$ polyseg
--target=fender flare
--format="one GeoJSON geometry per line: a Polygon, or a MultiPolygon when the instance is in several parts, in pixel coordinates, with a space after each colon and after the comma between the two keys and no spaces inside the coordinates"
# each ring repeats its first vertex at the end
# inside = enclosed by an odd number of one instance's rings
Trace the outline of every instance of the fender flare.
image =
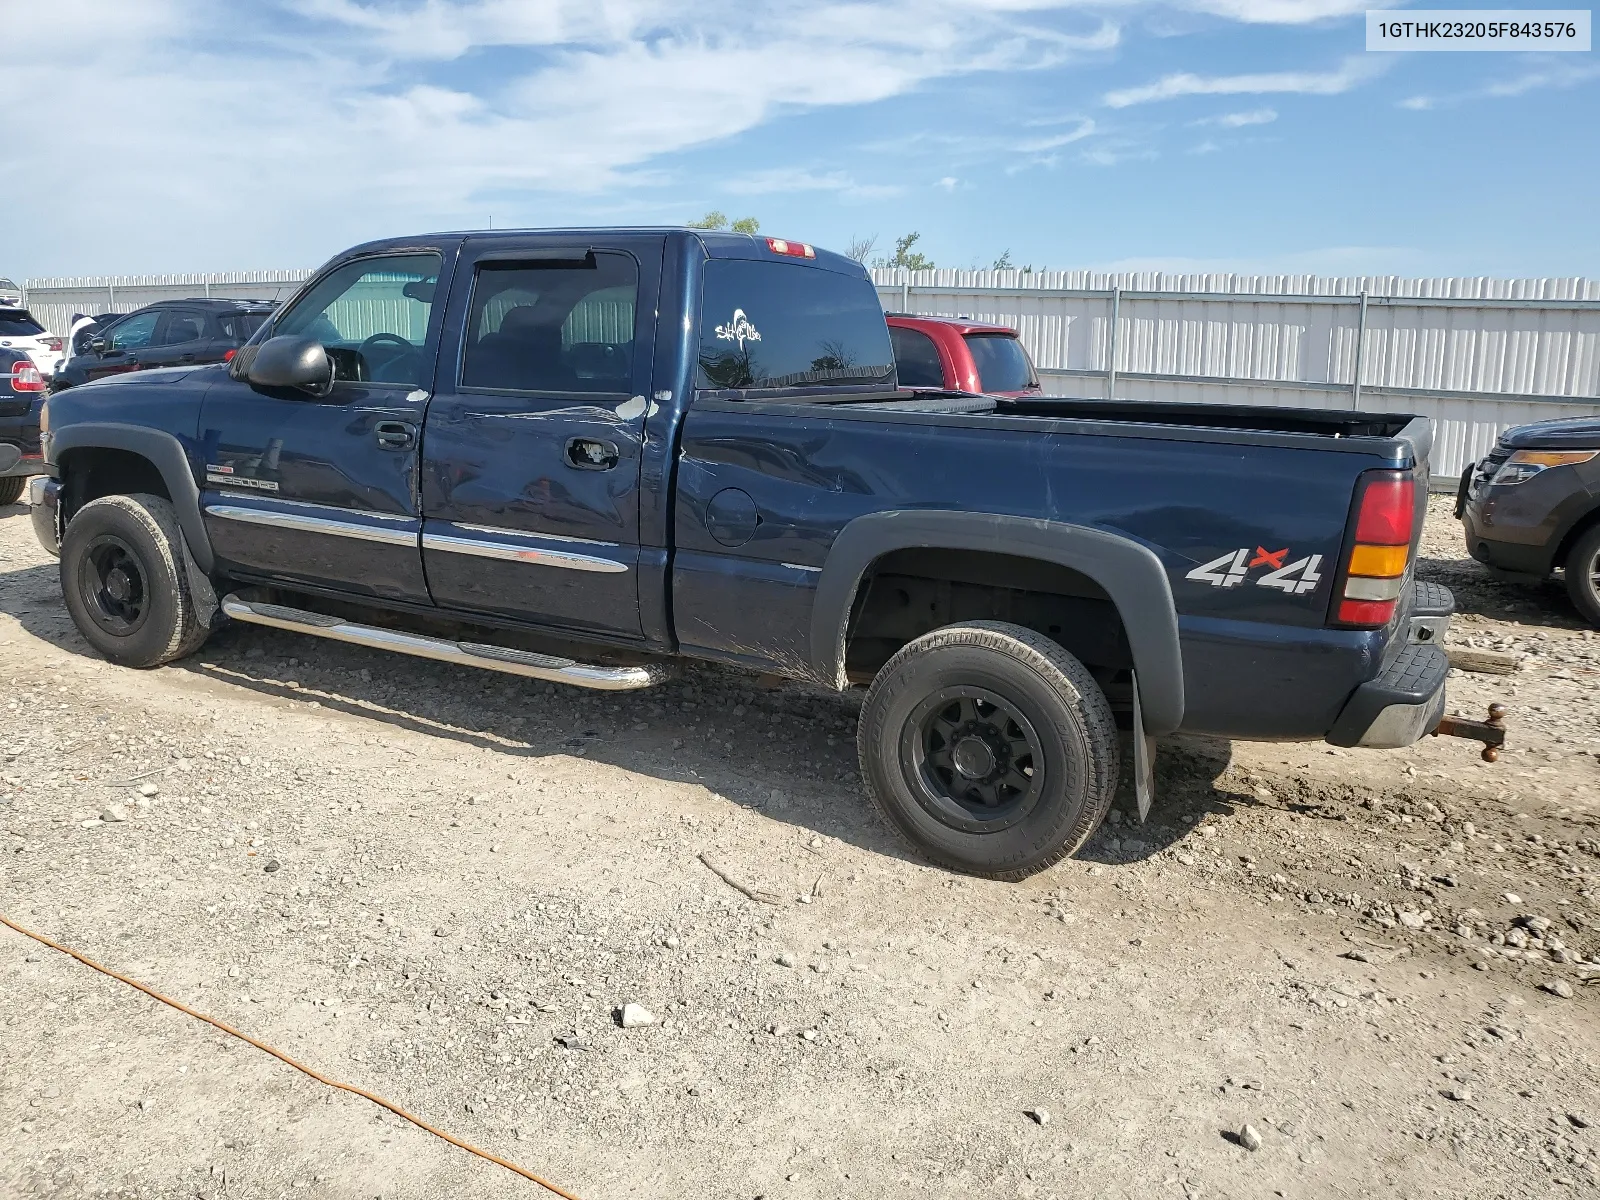
{"type": "Polygon", "coordinates": [[[1133,655],[1138,698],[1146,733],[1157,736],[1174,732],[1181,725],[1185,707],[1183,666],[1176,611],[1167,572],[1156,554],[1141,542],[1096,528],[1000,514],[898,509],[852,519],[833,542],[818,583],[811,621],[812,668],[820,682],[840,690],[847,686],[844,661],[849,620],[861,581],[872,562],[891,551],[913,548],[990,551],[1051,562],[1081,572],[1105,590],[1120,614],[1133,655]]]}
{"type": "Polygon", "coordinates": [[[165,483],[191,559],[203,574],[209,575],[214,567],[214,556],[201,514],[200,494],[189,459],[177,437],[160,430],[126,424],[89,422],[72,424],[50,433],[49,459],[59,472],[62,457],[70,451],[80,449],[106,449],[126,451],[143,457],[154,465],[165,483]]]}

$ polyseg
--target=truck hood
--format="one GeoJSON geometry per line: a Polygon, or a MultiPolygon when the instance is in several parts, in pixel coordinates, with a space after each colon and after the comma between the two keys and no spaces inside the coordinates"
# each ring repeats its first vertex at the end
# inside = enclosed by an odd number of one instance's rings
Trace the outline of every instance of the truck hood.
{"type": "Polygon", "coordinates": [[[208,363],[188,366],[131,370],[105,376],[78,386],[84,388],[92,388],[98,391],[108,388],[115,388],[176,383],[208,363]]]}
{"type": "Polygon", "coordinates": [[[1600,447],[1600,415],[1552,420],[1513,428],[1500,435],[1501,444],[1512,449],[1587,449],[1600,447]]]}

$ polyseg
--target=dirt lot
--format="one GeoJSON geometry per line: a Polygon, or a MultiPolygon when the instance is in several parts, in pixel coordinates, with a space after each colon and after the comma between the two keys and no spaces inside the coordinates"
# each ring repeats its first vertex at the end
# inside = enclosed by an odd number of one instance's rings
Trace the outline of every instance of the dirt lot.
{"type": "MultiPolygon", "coordinates": [[[[1162,748],[1153,823],[1136,828],[1121,809],[1079,857],[1019,886],[932,871],[905,854],[864,806],[854,766],[852,703],[708,668],[654,693],[603,697],[239,626],[215,636],[194,660],[146,674],[91,658],[61,609],[55,563],[34,544],[22,508],[0,510],[0,912],[596,1200],[605,1197],[1540,1197],[1600,1193],[1600,642],[1579,627],[1560,593],[1497,586],[1467,560],[1441,500],[1430,525],[1424,574],[1458,589],[1453,642],[1522,653],[1516,675],[1454,677],[1455,707],[1475,713],[1494,696],[1513,703],[1511,754],[1483,765],[1468,742],[1439,739],[1401,753],[1196,743],[1162,748]],[[623,1003],[643,1004],[659,1022],[623,1030],[612,1015],[623,1003]],[[700,858],[777,901],[747,900],[700,858]],[[1262,1139],[1252,1152],[1235,1135],[1248,1122],[1262,1139]]],[[[0,926],[0,1195],[214,1197],[535,1197],[539,1189],[0,926]]]]}

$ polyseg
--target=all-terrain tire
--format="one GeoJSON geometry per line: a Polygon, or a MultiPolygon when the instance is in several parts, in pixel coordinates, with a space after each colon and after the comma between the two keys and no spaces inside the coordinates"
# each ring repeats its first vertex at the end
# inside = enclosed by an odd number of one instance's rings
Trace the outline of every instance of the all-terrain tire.
{"type": "Polygon", "coordinates": [[[1579,538],[1568,553],[1565,568],[1566,585],[1572,601],[1584,619],[1596,628],[1600,628],[1600,525],[1596,525],[1579,538]]]}
{"type": "Polygon", "coordinates": [[[0,507],[8,506],[16,503],[21,496],[27,481],[24,476],[11,476],[0,479],[0,507]]]}
{"type": "Polygon", "coordinates": [[[171,502],[150,494],[104,496],[85,505],[73,515],[62,540],[59,571],[64,601],[78,629],[95,649],[116,664],[146,669],[189,655],[205,641],[210,629],[199,623],[187,581],[183,539],[171,502]]]}
{"type": "Polygon", "coordinates": [[[907,644],[878,672],[864,703],[858,731],[858,754],[868,794],[891,826],[929,860],[953,870],[999,880],[1022,880],[1076,851],[1103,821],[1116,789],[1120,760],[1116,724],[1103,691],[1081,662],[1046,636],[1010,623],[980,621],[942,627],[907,644]]]}

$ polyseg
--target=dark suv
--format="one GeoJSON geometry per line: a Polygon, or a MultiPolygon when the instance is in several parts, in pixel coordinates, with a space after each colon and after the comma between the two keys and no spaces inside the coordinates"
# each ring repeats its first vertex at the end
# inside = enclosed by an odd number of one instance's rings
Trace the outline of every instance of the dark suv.
{"type": "Polygon", "coordinates": [[[201,298],[157,302],[123,316],[93,336],[84,352],[75,353],[60,366],[49,383],[52,392],[110,375],[140,370],[227,361],[248,340],[274,310],[274,301],[201,298]]]}
{"type": "Polygon", "coordinates": [[[1465,470],[1458,491],[1457,515],[1463,520],[1468,553],[1504,578],[1533,582],[1547,578],[1556,567],[1564,569],[1567,588],[1576,607],[1588,622],[1600,628],[1600,417],[1579,417],[1525,425],[1504,432],[1491,453],[1465,470]]]}

